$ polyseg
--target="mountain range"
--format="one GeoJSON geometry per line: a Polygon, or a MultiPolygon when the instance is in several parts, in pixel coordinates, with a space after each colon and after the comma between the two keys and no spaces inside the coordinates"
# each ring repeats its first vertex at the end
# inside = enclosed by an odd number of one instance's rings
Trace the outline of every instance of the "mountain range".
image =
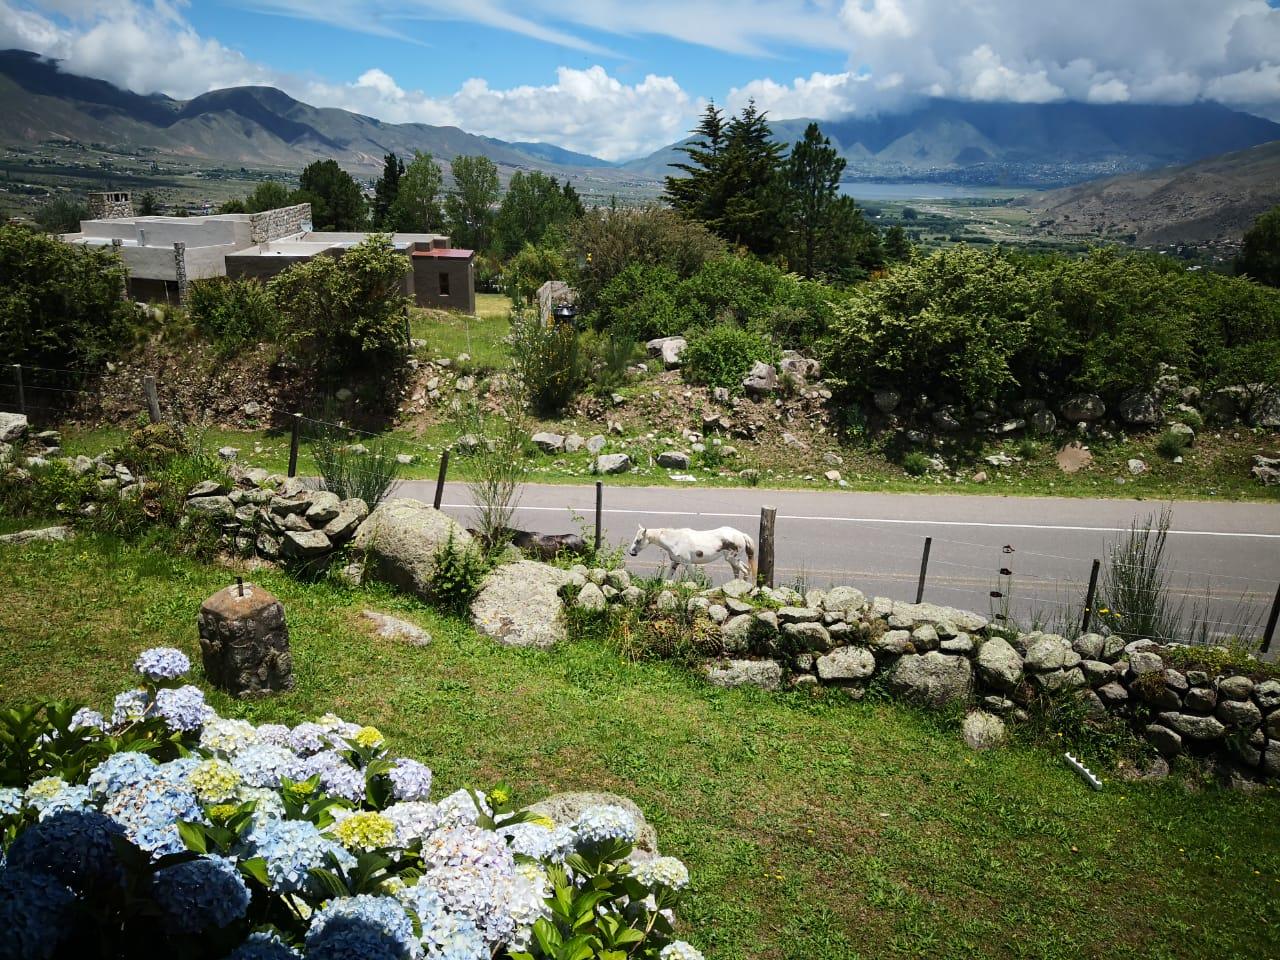
{"type": "MultiPolygon", "coordinates": [[[[642,158],[615,164],[552,144],[508,141],[471,134],[452,126],[389,123],[345,110],[310,106],[273,87],[245,86],[215,90],[188,100],[125,91],[105,81],[64,72],[56,62],[25,50],[0,51],[0,143],[32,145],[48,141],[72,141],[134,151],[141,149],[235,166],[300,168],[313,160],[331,157],[354,172],[370,174],[380,171],[385,153],[428,152],[446,162],[461,154],[481,154],[503,167],[585,172],[607,181],[659,180],[680,155],[674,143],[642,158]]],[[[846,177],[951,180],[1036,186],[1053,185],[1194,161],[1280,139],[1280,124],[1213,103],[1170,105],[1021,104],[931,100],[905,113],[821,122],[823,131],[847,160],[846,177]]],[[[789,144],[801,138],[807,119],[790,119],[771,122],[775,136],[789,144]]]]}

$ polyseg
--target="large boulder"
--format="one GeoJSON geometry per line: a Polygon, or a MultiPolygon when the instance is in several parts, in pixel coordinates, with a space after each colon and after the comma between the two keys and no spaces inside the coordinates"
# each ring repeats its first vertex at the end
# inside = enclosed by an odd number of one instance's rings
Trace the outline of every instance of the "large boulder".
{"type": "Polygon", "coordinates": [[[435,570],[435,557],[451,537],[458,548],[465,548],[471,541],[471,535],[451,518],[422,501],[398,497],[385,502],[376,508],[360,526],[352,543],[355,551],[365,555],[365,577],[384,581],[400,589],[424,598],[429,595],[431,580],[435,570]]]}
{"type": "Polygon", "coordinates": [[[977,710],[969,713],[963,722],[962,733],[965,743],[972,749],[980,751],[994,748],[1003,744],[1006,738],[1006,730],[1004,722],[999,717],[985,711],[977,710]]]}
{"type": "Polygon", "coordinates": [[[1162,412],[1157,398],[1151,394],[1139,392],[1129,394],[1122,398],[1117,407],[1117,412],[1121,419],[1132,426],[1148,427],[1158,425],[1162,418],[1162,412]]]}
{"type": "Polygon", "coordinates": [[[1105,415],[1106,409],[1105,405],[1100,396],[1092,394],[1081,394],[1070,397],[1063,401],[1060,409],[1064,418],[1071,423],[1084,422],[1089,422],[1101,419],[1105,415]]]}
{"type": "MultiPolygon", "coordinates": [[[[899,601],[892,603],[892,615],[915,625],[927,623],[934,625],[948,625],[956,630],[971,633],[983,631],[988,625],[988,619],[970,611],[928,603],[910,603],[899,601]]],[[[953,635],[944,629],[938,631],[940,635],[953,635]]]]}
{"type": "Polygon", "coordinates": [[[477,630],[507,646],[548,648],[566,637],[560,589],[572,579],[568,571],[535,561],[524,560],[497,567],[487,575],[471,607],[472,621],[477,630]]]}
{"type": "Polygon", "coordinates": [[[7,443],[14,443],[22,439],[27,432],[29,425],[27,415],[8,412],[0,412],[0,442],[7,443]]]}
{"type": "Polygon", "coordinates": [[[601,806],[616,806],[627,810],[635,820],[639,828],[639,835],[635,848],[648,854],[658,855],[658,839],[656,831],[646,820],[642,811],[631,799],[615,794],[600,792],[566,792],[551,796],[528,807],[528,811],[548,817],[556,827],[572,825],[585,809],[601,806]]]}
{"type": "Polygon", "coordinates": [[[905,698],[937,707],[967,699],[972,687],[972,666],[967,658],[933,651],[922,655],[911,654],[901,657],[893,667],[889,682],[894,691],[905,698]]]}
{"type": "Polygon", "coordinates": [[[593,471],[598,474],[617,474],[627,472],[631,467],[632,463],[629,455],[622,453],[600,454],[593,463],[593,471]]]}
{"type": "Polygon", "coordinates": [[[1013,691],[1017,686],[1023,677],[1023,659],[1014,647],[1001,637],[993,637],[984,642],[979,650],[977,658],[977,668],[980,678],[989,686],[1000,691],[1013,691]]]}
{"type": "Polygon", "coordinates": [[[742,382],[742,386],[747,392],[757,394],[770,393],[777,389],[778,381],[776,369],[770,364],[757,360],[742,382]]]}
{"type": "Polygon", "coordinates": [[[782,671],[780,664],[772,660],[751,660],[729,659],[707,661],[703,667],[703,672],[710,683],[721,687],[756,686],[766,690],[777,690],[781,683],[782,671]]]}
{"type": "Polygon", "coordinates": [[[820,678],[827,681],[866,679],[874,673],[876,666],[874,655],[865,647],[844,646],[834,649],[828,654],[817,658],[817,671],[820,678]]]}

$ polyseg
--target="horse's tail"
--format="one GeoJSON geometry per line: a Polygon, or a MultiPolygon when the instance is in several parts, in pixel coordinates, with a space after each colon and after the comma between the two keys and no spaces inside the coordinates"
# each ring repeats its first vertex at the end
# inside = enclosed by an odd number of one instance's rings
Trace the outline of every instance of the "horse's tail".
{"type": "Polygon", "coordinates": [[[756,582],[758,573],[757,568],[757,562],[755,544],[752,538],[749,534],[744,533],[743,536],[747,559],[750,572],[750,582],[754,585],[756,582]]]}

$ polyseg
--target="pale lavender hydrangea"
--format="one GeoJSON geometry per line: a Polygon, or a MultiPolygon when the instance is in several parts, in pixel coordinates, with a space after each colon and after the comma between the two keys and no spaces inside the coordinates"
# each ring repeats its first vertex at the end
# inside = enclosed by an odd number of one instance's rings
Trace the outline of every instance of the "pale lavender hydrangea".
{"type": "Polygon", "coordinates": [[[287,748],[289,747],[290,730],[286,725],[269,723],[260,725],[256,728],[257,738],[259,742],[287,748]]]}
{"type": "Polygon", "coordinates": [[[87,784],[97,797],[110,798],[124,788],[136,786],[159,776],[159,765],[148,755],[134,751],[128,751],[111,755],[95,767],[87,779],[87,784]]]}
{"type": "Polygon", "coordinates": [[[273,789],[248,786],[242,783],[236,794],[236,803],[254,802],[253,821],[255,825],[262,825],[271,820],[282,819],[285,815],[285,809],[284,802],[279,793],[273,789]]]}
{"type": "Polygon", "coordinates": [[[581,812],[573,827],[580,847],[594,847],[608,842],[617,841],[634,843],[638,836],[638,826],[633,815],[621,807],[609,805],[601,805],[587,808],[581,812]]]}
{"type": "Polygon", "coordinates": [[[69,724],[70,730],[89,729],[105,729],[105,720],[101,713],[86,707],[82,707],[73,714],[69,724]]]}
{"type": "Polygon", "coordinates": [[[111,725],[116,727],[143,719],[150,704],[150,700],[147,691],[139,688],[121,693],[115,697],[111,717],[111,725]]]}
{"type": "Polygon", "coordinates": [[[46,777],[35,781],[25,790],[25,799],[28,805],[37,810],[39,819],[43,820],[61,812],[85,810],[91,806],[92,798],[90,787],[83,785],[72,785],[59,777],[46,777]]]}
{"type": "MultiPolygon", "coordinates": [[[[466,790],[460,789],[442,799],[438,804],[442,824],[451,826],[476,824],[478,817],[476,802],[466,790]]],[[[483,792],[477,791],[476,795],[485,814],[492,815],[492,809],[487,803],[487,797],[483,792]]]]}
{"type": "Polygon", "coordinates": [[[504,839],[494,832],[471,826],[458,826],[438,831],[424,840],[421,851],[424,873],[421,881],[435,889],[451,913],[459,914],[473,921],[489,944],[506,941],[514,931],[515,923],[510,911],[510,901],[515,891],[516,876],[514,858],[504,839]]]}
{"type": "Polygon", "coordinates": [[[21,811],[23,804],[23,790],[16,788],[3,786],[0,790],[0,817],[7,817],[16,815],[21,811]]]}
{"type": "Polygon", "coordinates": [[[394,799],[404,801],[428,801],[433,778],[431,769],[419,762],[408,758],[402,758],[397,760],[388,775],[392,783],[394,799]]]}
{"type": "Polygon", "coordinates": [[[185,785],[165,779],[155,779],[120,790],[103,806],[103,812],[125,828],[126,834],[133,843],[156,858],[169,854],[185,852],[186,847],[179,834],[177,824],[180,820],[201,822],[205,820],[201,806],[194,792],[185,785]]]}
{"type": "Polygon", "coordinates": [[[337,843],[321,834],[317,827],[309,821],[297,820],[273,820],[254,827],[250,832],[247,839],[250,855],[265,859],[267,873],[272,889],[280,893],[299,893],[309,885],[308,870],[317,867],[330,867],[328,856],[333,855],[345,870],[355,866],[355,859],[337,843]]]}
{"type": "Polygon", "coordinates": [[[353,767],[335,751],[329,750],[307,757],[301,764],[301,777],[305,779],[319,774],[322,789],[326,792],[358,804],[365,798],[366,785],[363,772],[353,767]]]}
{"type": "Polygon", "coordinates": [[[381,812],[396,826],[396,839],[397,845],[404,847],[427,836],[438,826],[440,819],[439,811],[434,804],[420,801],[408,801],[392,804],[381,812]]]}
{"type": "Polygon", "coordinates": [[[161,689],[156,694],[155,711],[170,729],[176,732],[193,732],[200,729],[207,720],[211,718],[211,710],[205,702],[203,691],[191,684],[175,689],[161,689]]]}
{"type": "Polygon", "coordinates": [[[662,885],[675,890],[683,889],[688,883],[690,878],[688,869],[679,859],[672,857],[656,857],[636,864],[633,870],[633,875],[646,886],[651,887],[662,885]]]}
{"type": "Polygon", "coordinates": [[[232,757],[231,763],[248,786],[278,788],[281,784],[282,778],[299,779],[302,765],[296,756],[286,748],[266,743],[256,743],[248,746],[232,757]]]}
{"type": "Polygon", "coordinates": [[[505,827],[499,832],[509,840],[512,851],[544,862],[561,863],[575,851],[576,838],[572,830],[566,827],[551,828],[535,822],[526,822],[505,827]]]}
{"type": "Polygon", "coordinates": [[[157,647],[143,651],[136,660],[134,666],[137,672],[153,682],[157,683],[175,680],[185,675],[191,668],[190,661],[186,655],[176,648],[166,647],[157,647]]]}
{"type": "Polygon", "coordinates": [[[424,925],[423,942],[428,960],[488,960],[491,952],[482,934],[473,922],[464,917],[443,912],[436,923],[428,930],[424,925]]]}
{"type": "Polygon", "coordinates": [[[305,722],[294,727],[288,736],[288,747],[299,755],[306,756],[330,749],[332,745],[328,736],[328,731],[317,723],[305,722]]]}

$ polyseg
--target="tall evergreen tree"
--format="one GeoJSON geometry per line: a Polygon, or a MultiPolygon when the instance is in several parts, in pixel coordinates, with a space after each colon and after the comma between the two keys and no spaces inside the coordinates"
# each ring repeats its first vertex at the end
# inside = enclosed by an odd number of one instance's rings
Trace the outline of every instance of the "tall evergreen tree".
{"type": "Polygon", "coordinates": [[[817,123],[811,122],[807,127],[802,139],[795,144],[788,159],[786,173],[788,191],[791,246],[790,262],[792,269],[811,279],[818,270],[819,246],[829,228],[833,206],[838,198],[839,181],[847,163],[830,144],[830,140],[821,133],[817,123]]]}
{"type": "Polygon", "coordinates": [[[441,204],[443,189],[443,173],[430,154],[415,151],[414,157],[399,180],[397,196],[390,209],[387,226],[392,229],[415,232],[430,232],[442,229],[445,223],[441,204]]]}
{"type": "Polygon", "coordinates": [[[488,252],[493,242],[494,207],[499,198],[500,188],[497,167],[489,158],[478,156],[456,156],[451,164],[454,187],[445,198],[445,215],[452,243],[456,246],[488,252]]]}
{"type": "Polygon", "coordinates": [[[723,207],[717,200],[719,193],[715,188],[718,173],[717,165],[725,143],[725,123],[723,113],[712,101],[707,107],[697,127],[692,131],[694,140],[675,148],[688,157],[687,162],[671,163],[672,167],[683,172],[683,176],[674,175],[666,177],[664,197],[671,206],[686,216],[706,223],[718,219],[723,207]]]}
{"type": "Polygon", "coordinates": [[[385,155],[383,173],[375,184],[375,193],[372,212],[375,225],[380,228],[388,226],[391,211],[399,192],[400,179],[405,174],[405,166],[402,160],[393,152],[385,155]]]}

